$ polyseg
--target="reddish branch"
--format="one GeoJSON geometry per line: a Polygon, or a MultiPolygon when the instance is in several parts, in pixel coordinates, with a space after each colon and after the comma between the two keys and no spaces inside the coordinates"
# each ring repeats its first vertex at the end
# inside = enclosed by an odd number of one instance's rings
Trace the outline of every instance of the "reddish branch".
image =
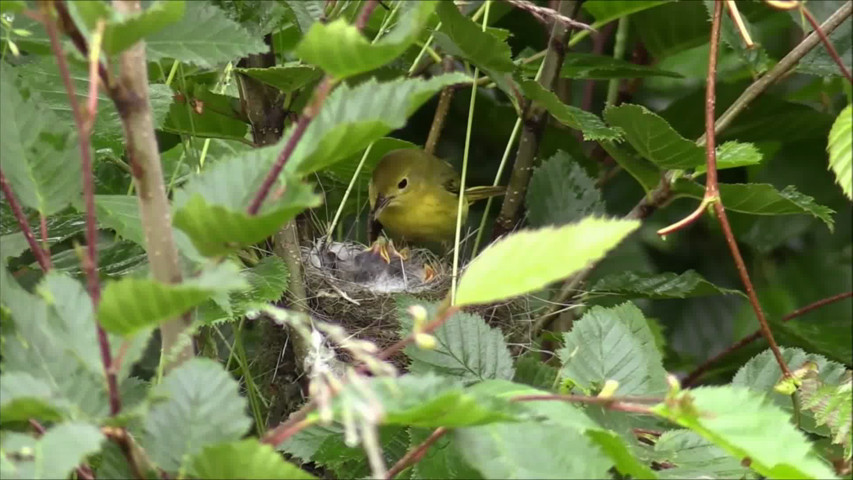
{"type": "MultiPolygon", "coordinates": [[[[58,35],[57,25],[53,18],[53,9],[47,10],[50,4],[45,4],[45,25],[69,101],[77,130],[81,161],[84,200],[86,211],[86,252],[82,267],[86,273],[88,290],[93,306],[93,311],[97,313],[100,297],[100,287],[98,275],[97,229],[94,195],[94,181],[92,167],[90,136],[92,122],[88,122],[77,101],[75,90],[58,35]]],[[[119,414],[121,405],[116,376],[112,368],[112,359],[107,334],[96,320],[97,335],[103,364],[108,386],[111,415],[119,414]]],[[[93,90],[97,95],[97,77],[90,77],[88,82],[96,84],[93,90]]],[[[93,117],[96,112],[91,112],[93,117]]]]}
{"type": "Polygon", "coordinates": [[[392,479],[397,475],[410,466],[420,461],[424,456],[426,452],[434,443],[449,431],[443,427],[439,427],[423,442],[408,452],[388,470],[385,478],[388,480],[392,479]]]}
{"type": "Polygon", "coordinates": [[[833,59],[849,82],[853,83],[853,76],[851,76],[851,72],[847,69],[834,46],[814,17],[806,7],[805,5],[801,5],[801,11],[812,26],[813,30],[819,35],[820,39],[823,43],[827,51],[833,59]]]}
{"type": "Polygon", "coordinates": [[[37,242],[28,224],[22,209],[11,189],[1,169],[0,171],[0,184],[4,195],[20,227],[29,246],[42,270],[46,272],[50,270],[52,266],[49,250],[41,247],[37,242]]]}
{"type": "Polygon", "coordinates": [[[377,6],[379,2],[376,0],[367,0],[366,4],[365,4],[356,20],[355,27],[360,31],[364,29],[368,22],[371,15],[377,6]]]}
{"type": "MultiPolygon", "coordinates": [[[[732,353],[755,341],[762,337],[762,330],[758,329],[715,356],[707,360],[693,371],[683,380],[682,385],[686,387],[695,384],[697,380],[701,377],[714,365],[732,353]]],[[[853,297],[853,292],[848,292],[822,299],[792,312],[782,318],[782,322],[786,322],[829,304],[842,300],[853,297]]]]}
{"type": "MultiPolygon", "coordinates": [[[[76,467],[76,471],[78,478],[85,480],[92,480],[95,478],[94,474],[91,469],[88,465],[83,464],[76,467]]],[[[39,422],[34,419],[29,419],[28,423],[36,432],[36,437],[39,438],[46,433],[46,429],[39,422]]]]}

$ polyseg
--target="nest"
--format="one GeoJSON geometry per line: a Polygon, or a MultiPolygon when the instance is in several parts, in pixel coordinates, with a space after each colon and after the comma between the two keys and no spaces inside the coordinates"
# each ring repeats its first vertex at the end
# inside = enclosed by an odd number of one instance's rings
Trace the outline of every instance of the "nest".
{"type": "MultiPolygon", "coordinates": [[[[382,350],[400,339],[396,296],[410,295],[427,302],[441,301],[450,289],[452,267],[448,259],[440,257],[425,249],[412,249],[405,260],[392,255],[390,263],[363,245],[349,242],[316,243],[302,249],[306,288],[312,312],[316,317],[341,326],[356,337],[372,341],[382,350]],[[430,268],[433,275],[425,275],[430,268]]],[[[529,344],[528,336],[530,313],[528,298],[465,310],[481,315],[489,325],[501,328],[510,342],[529,344]]]]}

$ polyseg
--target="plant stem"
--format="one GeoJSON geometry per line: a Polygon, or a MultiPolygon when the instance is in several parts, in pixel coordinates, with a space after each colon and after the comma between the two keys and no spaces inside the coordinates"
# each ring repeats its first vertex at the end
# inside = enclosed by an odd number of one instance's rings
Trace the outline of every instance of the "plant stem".
{"type": "Polygon", "coordinates": [[[843,62],[834,46],[822,29],[810,11],[806,8],[805,4],[801,4],[801,11],[812,26],[814,33],[817,33],[829,54],[838,66],[842,74],[847,78],[848,82],[853,83],[853,77],[843,62]]]}
{"type": "Polygon", "coordinates": [[[367,24],[372,13],[378,5],[378,0],[367,0],[364,6],[363,6],[355,23],[356,28],[360,31],[364,29],[367,24]]]}
{"type": "MultiPolygon", "coordinates": [[[[177,251],[173,236],[170,204],[166,194],[157,142],[154,133],[153,117],[150,106],[147,67],[144,41],[140,41],[119,55],[120,73],[116,87],[111,95],[123,124],[132,174],[140,208],[140,215],[145,235],[147,254],[154,278],[160,282],[173,284],[181,282],[182,278],[177,251]]],[[[192,342],[180,341],[188,332],[191,320],[187,315],[167,321],[161,328],[163,357],[166,361],[162,370],[166,373],[195,355],[192,342]],[[180,345],[180,350],[173,351],[174,345],[180,345]]],[[[128,0],[112,0],[117,11],[126,15],[131,15],[142,10],[139,2],[128,0]]]]}
{"type": "MultiPolygon", "coordinates": [[[[43,272],[48,272],[52,267],[51,259],[49,250],[40,246],[36,240],[30,228],[22,209],[15,196],[1,169],[0,172],[0,186],[6,199],[29,246],[43,272]]],[[[5,261],[5,259],[0,259],[0,261],[5,261]]]]}
{"type": "MultiPolygon", "coordinates": [[[[455,87],[451,85],[444,88],[440,95],[439,100],[425,145],[424,150],[427,153],[433,155],[435,150],[446,120],[454,93],[455,87]]],[[[445,72],[451,71],[453,67],[453,59],[447,55],[442,61],[443,68],[445,72]]],[[[475,84],[471,87],[476,91],[476,76],[474,76],[475,84]]]]}
{"type": "MultiPolygon", "coordinates": [[[[682,385],[686,387],[692,385],[714,365],[734,352],[755,341],[762,337],[762,330],[758,329],[718,354],[704,362],[695,369],[682,381],[682,385]]],[[[849,298],[853,297],[853,292],[847,292],[822,299],[792,312],[781,319],[783,323],[799,317],[819,308],[826,305],[849,298]]]]}
{"type": "Polygon", "coordinates": [[[449,430],[443,427],[439,427],[433,431],[431,435],[424,441],[408,452],[397,462],[390,468],[385,476],[386,480],[390,480],[407,468],[421,460],[429,448],[439,439],[446,434],[449,430]]]}
{"type": "MultiPolygon", "coordinates": [[[[621,60],[624,54],[626,48],[629,30],[629,16],[625,16],[619,19],[615,40],[613,57],[618,60],[621,60]]],[[[608,84],[606,100],[606,105],[615,105],[618,98],[620,79],[611,79],[608,84]]]]}
{"type": "Polygon", "coordinates": [[[363,167],[373,147],[375,142],[371,142],[365,150],[361,158],[340,202],[339,206],[332,221],[327,230],[326,237],[326,242],[330,242],[336,226],[344,209],[345,205],[363,167]]]}

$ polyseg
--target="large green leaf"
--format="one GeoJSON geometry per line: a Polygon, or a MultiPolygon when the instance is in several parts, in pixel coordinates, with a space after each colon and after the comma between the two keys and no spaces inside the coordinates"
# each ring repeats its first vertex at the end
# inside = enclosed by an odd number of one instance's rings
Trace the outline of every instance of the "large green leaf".
{"type": "Polygon", "coordinates": [[[285,93],[291,93],[303,87],[313,81],[319,79],[322,75],[321,71],[311,66],[295,63],[263,68],[238,68],[236,71],[272,86],[285,93]]]}
{"type": "Polygon", "coordinates": [[[174,225],[189,235],[197,249],[204,255],[220,255],[232,249],[256,243],[271,235],[284,223],[306,208],[318,206],[320,199],[308,184],[293,182],[277,182],[273,186],[268,199],[257,215],[248,215],[247,209],[269,171],[279,150],[277,146],[272,146],[248,151],[217,163],[191,179],[174,194],[174,225]]]}
{"type": "Polygon", "coordinates": [[[829,156],[829,165],[836,177],[836,182],[840,185],[843,192],[849,198],[853,200],[853,104],[849,104],[839,114],[830,131],[827,149],[829,156]]]}
{"type": "Polygon", "coordinates": [[[253,36],[241,26],[232,20],[221,10],[206,2],[187,2],[184,16],[179,22],[171,24],[146,38],[147,56],[149,61],[169,58],[211,69],[220,63],[227,62],[251,54],[267,52],[269,48],[259,37],[253,36]]]}
{"type": "MultiPolygon", "coordinates": [[[[469,82],[471,78],[459,73],[452,73],[433,77],[429,80],[413,79],[400,79],[382,83],[370,80],[353,87],[342,85],[331,94],[324,104],[319,114],[310,124],[295,149],[285,168],[286,172],[301,176],[325,168],[366,148],[369,144],[396,129],[403,128],[409,116],[431,97],[445,86],[469,82]]],[[[277,148],[282,148],[294,133],[292,127],[285,134],[277,148]]]]}
{"type": "Polygon", "coordinates": [[[680,479],[689,478],[708,478],[717,479],[740,478],[749,478],[750,470],[742,465],[740,459],[733,457],[707,439],[691,431],[678,429],[669,431],[660,436],[654,447],[655,458],[659,462],[666,462],[674,466],[659,471],[660,478],[680,479]]]}
{"type": "Polygon", "coordinates": [[[547,227],[536,230],[526,230],[514,233],[492,244],[470,263],[461,278],[456,297],[459,306],[493,302],[535,291],[576,272],[602,257],[625,237],[638,227],[640,223],[633,221],[588,217],[576,223],[557,228],[547,227]]]}
{"type": "Polygon", "coordinates": [[[4,478],[37,479],[47,479],[68,478],[76,467],[85,461],[87,456],[98,453],[105,438],[97,426],[80,422],[58,424],[50,428],[38,439],[15,432],[5,432],[3,448],[4,452],[4,468],[11,468],[8,472],[4,470],[4,478]]]}
{"type": "Polygon", "coordinates": [[[67,401],[61,398],[56,398],[51,386],[45,381],[24,372],[4,372],[0,377],[0,418],[0,422],[25,422],[30,419],[41,421],[58,421],[67,415],[67,401]]]}
{"type": "Polygon", "coordinates": [[[510,49],[507,43],[488,33],[483,31],[481,26],[461,14],[455,4],[451,2],[439,2],[437,13],[442,22],[441,31],[435,32],[435,43],[449,54],[466,59],[483,70],[506,73],[514,70],[510,49]]]}
{"type": "Polygon", "coordinates": [[[207,446],[190,461],[189,470],[197,479],[314,479],[315,477],[287,461],[269,445],[263,444],[254,439],[248,439],[235,442],[207,446]]]}
{"type": "Polygon", "coordinates": [[[576,221],[586,216],[604,214],[604,205],[599,191],[596,187],[595,182],[578,163],[573,161],[564,151],[558,151],[555,155],[543,162],[532,174],[527,192],[526,203],[528,210],[528,221],[532,227],[540,227],[548,225],[561,225],[576,221]]]}
{"type": "Polygon", "coordinates": [[[154,2],[141,11],[128,14],[120,14],[101,1],[73,2],[68,5],[69,12],[84,32],[89,35],[96,29],[98,21],[102,19],[105,23],[102,40],[102,47],[107,54],[115,55],[155,32],[182,19],[185,12],[185,2],[181,0],[174,0],[164,1],[160,0],[154,2]]]}
{"type": "Polygon", "coordinates": [[[605,151],[625,170],[638,181],[646,193],[651,192],[659,183],[663,176],[663,172],[655,165],[639,155],[629,146],[621,145],[611,141],[601,141],[600,144],[605,151]]]}
{"type": "Polygon", "coordinates": [[[199,275],[177,284],[168,284],[149,279],[143,279],[126,277],[106,284],[98,310],[98,320],[105,330],[129,337],[144,329],[155,327],[161,323],[183,314],[192,308],[202,303],[216,293],[223,293],[244,288],[247,286],[233,263],[227,262],[212,267],[199,275]]]}
{"type": "Polygon", "coordinates": [[[304,61],[318,66],[331,75],[338,79],[373,70],[388,63],[401,54],[415,41],[436,7],[436,2],[432,1],[403,2],[400,19],[392,30],[375,43],[369,42],[354,25],[349,24],[342,18],[327,24],[315,22],[296,49],[295,54],[304,61]]]}
{"type": "Polygon", "coordinates": [[[834,478],[834,473],[830,467],[818,458],[806,438],[789,420],[789,415],[757,394],[742,387],[703,387],[683,392],[680,396],[652,408],[656,413],[697,433],[746,463],[755,471],[769,478],[834,478]]]}
{"type": "Polygon", "coordinates": [[[141,443],[152,460],[167,472],[177,472],[188,466],[192,456],[198,454],[206,446],[239,440],[247,431],[251,422],[246,413],[246,401],[239,393],[239,385],[221,366],[212,360],[196,358],[189,361],[169,373],[153,392],[154,398],[164,398],[162,402],[154,403],[144,421],[145,434],[141,443]],[[176,435],[176,430],[182,434],[176,435]]]}
{"type": "MultiPolygon", "coordinates": [[[[432,334],[438,342],[433,349],[422,349],[414,345],[407,346],[404,351],[411,361],[409,371],[416,374],[420,373],[433,372],[468,382],[489,379],[511,379],[514,374],[512,359],[500,329],[490,328],[480,316],[461,312],[457,312],[432,334]]],[[[409,306],[424,303],[410,297],[401,297],[397,300],[399,320],[401,324],[401,337],[410,334],[413,328],[413,319],[406,311],[409,306]]],[[[430,318],[435,318],[436,304],[426,305],[430,318]]]]}
{"type": "Polygon", "coordinates": [[[26,100],[15,86],[14,73],[12,67],[4,66],[0,71],[0,110],[6,112],[0,126],[0,168],[18,199],[23,205],[34,209],[47,216],[62,210],[79,194],[82,188],[79,157],[75,134],[50,111],[40,107],[42,101],[39,95],[32,93],[26,100]]]}
{"type": "Polygon", "coordinates": [[[576,323],[571,331],[563,335],[565,345],[557,352],[563,364],[560,375],[584,391],[589,392],[598,391],[609,379],[618,382],[617,395],[658,395],[666,392],[666,372],[663,367],[661,355],[656,346],[654,337],[641,311],[630,302],[611,308],[593,307],[576,323]]]}
{"type": "Polygon", "coordinates": [[[537,82],[530,80],[525,80],[518,83],[524,95],[543,107],[561,123],[571,128],[580,130],[586,140],[617,140],[621,138],[621,131],[608,127],[594,114],[573,106],[563,104],[554,93],[548,91],[537,82]]]}
{"type": "MultiPolygon", "coordinates": [[[[798,192],[794,186],[790,185],[779,191],[772,184],[719,184],[720,197],[726,209],[733,211],[755,215],[779,215],[808,214],[823,221],[832,232],[834,229],[834,210],[816,203],[812,197],[798,192]]],[[[674,193],[698,199],[702,199],[704,195],[704,188],[696,183],[682,178],[676,181],[672,186],[674,193]]]]}
{"type": "Polygon", "coordinates": [[[660,167],[666,169],[680,169],[695,168],[705,163],[705,157],[703,148],[679,135],[664,119],[642,106],[629,104],[625,104],[614,107],[610,106],[604,112],[604,117],[609,124],[623,129],[625,133],[624,137],[641,155],[660,167]]]}
{"type": "Polygon", "coordinates": [[[214,138],[246,142],[245,138],[250,126],[244,121],[238,118],[234,111],[240,103],[238,98],[215,94],[207,90],[205,86],[196,85],[193,94],[190,104],[186,98],[176,99],[169,107],[168,116],[163,124],[162,129],[168,132],[206,138],[214,138]],[[197,109],[193,107],[202,107],[197,109]]]}
{"type": "Polygon", "coordinates": [[[632,298],[672,299],[724,294],[736,294],[746,297],[743,293],[737,290],[719,287],[708,281],[692,269],[680,274],[669,272],[658,274],[650,274],[631,272],[625,272],[609,275],[598,281],[590,290],[590,295],[604,295],[611,296],[615,295],[632,298]]]}

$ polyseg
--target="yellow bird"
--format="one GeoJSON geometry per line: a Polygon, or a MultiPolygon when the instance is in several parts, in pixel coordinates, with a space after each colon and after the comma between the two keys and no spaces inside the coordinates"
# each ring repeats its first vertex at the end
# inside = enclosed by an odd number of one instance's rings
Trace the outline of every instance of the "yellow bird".
{"type": "MultiPolygon", "coordinates": [[[[389,152],[380,161],[374,170],[369,185],[369,199],[373,219],[381,225],[389,236],[395,240],[416,243],[441,243],[454,241],[460,191],[460,176],[449,163],[418,149],[402,149],[389,152]]],[[[464,191],[465,200],[462,205],[462,223],[466,220],[470,203],[488,197],[505,194],[505,187],[472,187],[464,191]]]]}

